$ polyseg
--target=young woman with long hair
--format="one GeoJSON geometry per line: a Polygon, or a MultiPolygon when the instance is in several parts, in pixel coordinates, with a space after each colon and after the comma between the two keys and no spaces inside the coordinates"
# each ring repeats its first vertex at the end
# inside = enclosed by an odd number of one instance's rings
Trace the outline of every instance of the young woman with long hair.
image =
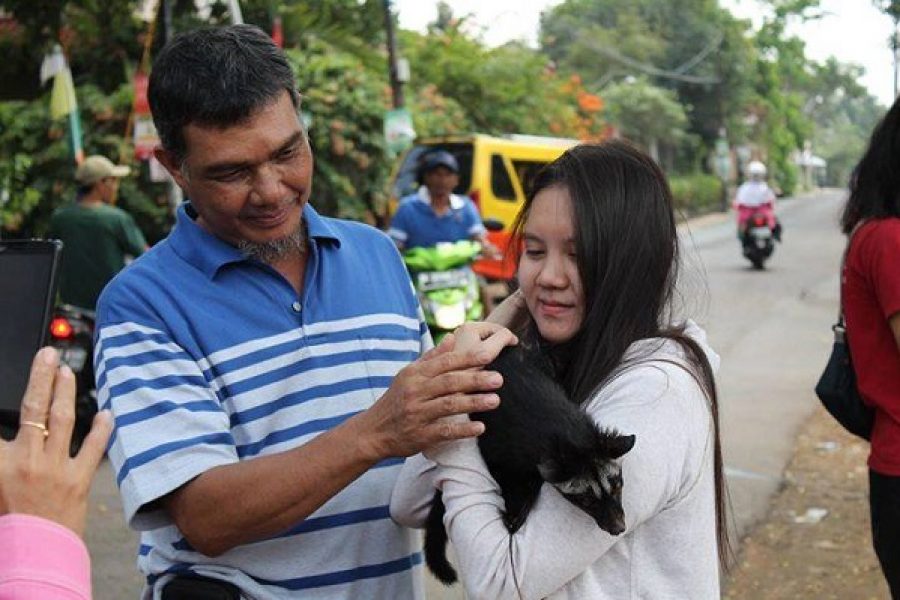
{"type": "Polygon", "coordinates": [[[662,170],[647,156],[627,143],[616,141],[572,148],[537,174],[513,231],[519,252],[517,298],[527,312],[526,319],[555,365],[556,377],[571,398],[601,426],[636,435],[635,447],[622,458],[625,533],[611,536],[546,484],[524,525],[513,534],[503,525],[501,496],[473,441],[448,444],[408,460],[391,500],[392,515],[403,524],[421,527],[434,487],[441,489],[446,510],[444,522],[458,559],[461,577],[470,598],[720,598],[719,566],[727,554],[725,496],[714,372],[719,358],[707,345],[704,332],[692,321],[675,323],[671,308],[679,266],[679,247],[671,193],[662,170]]]}

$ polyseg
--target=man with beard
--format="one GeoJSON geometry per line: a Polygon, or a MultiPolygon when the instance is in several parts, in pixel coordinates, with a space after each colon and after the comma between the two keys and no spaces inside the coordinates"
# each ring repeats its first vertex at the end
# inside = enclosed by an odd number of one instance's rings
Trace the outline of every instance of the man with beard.
{"type": "Polygon", "coordinates": [[[473,368],[487,364],[513,336],[507,330],[483,325],[485,341],[477,352],[453,353],[450,343],[426,354],[431,342],[407,275],[390,238],[366,225],[321,217],[310,204],[313,157],[300,121],[293,73],[284,55],[259,28],[242,25],[190,32],[174,38],[157,57],[150,80],[149,101],[162,146],[155,155],[191,200],[180,207],[173,232],[116,278],[104,291],[98,306],[97,376],[100,407],[112,409],[116,425],[109,452],[129,524],[142,532],[138,563],[147,579],[144,598],[422,598],[419,538],[390,521],[388,507],[392,487],[404,458],[442,441],[479,435],[482,424],[447,417],[496,407],[500,375],[473,368]]]}

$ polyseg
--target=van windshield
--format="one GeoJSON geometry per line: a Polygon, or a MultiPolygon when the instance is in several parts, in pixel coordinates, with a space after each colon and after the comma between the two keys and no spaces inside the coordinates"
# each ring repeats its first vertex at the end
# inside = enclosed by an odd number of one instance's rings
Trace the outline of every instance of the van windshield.
{"type": "Polygon", "coordinates": [[[526,196],[529,194],[535,178],[542,168],[548,164],[548,161],[532,160],[516,160],[512,160],[513,169],[520,183],[522,189],[526,196]]]}
{"type": "Polygon", "coordinates": [[[454,190],[455,194],[468,195],[471,183],[473,154],[473,147],[471,143],[446,143],[444,144],[417,144],[406,154],[395,181],[392,192],[395,198],[400,199],[416,192],[419,186],[417,179],[417,170],[424,155],[433,150],[445,150],[453,154],[459,165],[460,169],[458,186],[454,190]]]}

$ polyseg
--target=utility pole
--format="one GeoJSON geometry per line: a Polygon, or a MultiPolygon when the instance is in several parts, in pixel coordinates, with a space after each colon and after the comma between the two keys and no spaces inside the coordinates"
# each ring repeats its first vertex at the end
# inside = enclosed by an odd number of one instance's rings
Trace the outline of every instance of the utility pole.
{"type": "Polygon", "coordinates": [[[227,4],[229,8],[229,12],[231,17],[231,24],[243,24],[244,22],[241,9],[238,0],[228,0],[227,4]]]}
{"type": "Polygon", "coordinates": [[[163,0],[164,19],[165,35],[167,44],[171,40],[174,35],[173,24],[173,11],[171,3],[171,0],[163,0]]]}
{"type": "Polygon", "coordinates": [[[900,27],[900,14],[894,14],[894,31],[891,35],[891,48],[894,52],[894,98],[897,99],[897,49],[897,37],[900,33],[897,29],[900,27]]]}
{"type": "Polygon", "coordinates": [[[392,105],[394,109],[403,108],[405,103],[403,94],[402,83],[398,67],[396,41],[393,18],[390,0],[383,0],[384,10],[385,26],[387,37],[389,68],[390,82],[392,93],[392,105]]]}
{"type": "MultiPolygon", "coordinates": [[[[176,215],[178,207],[181,205],[184,199],[183,192],[172,177],[168,175],[167,193],[167,197],[172,216],[176,215]]],[[[172,4],[174,0],[163,0],[163,10],[166,44],[175,36],[173,21],[173,8],[172,4]]]]}
{"type": "Polygon", "coordinates": [[[893,69],[893,89],[894,97],[896,100],[898,93],[898,78],[900,78],[900,65],[898,65],[898,53],[900,53],[900,30],[900,0],[872,0],[877,9],[892,19],[894,27],[890,37],[890,47],[892,51],[893,69]]]}

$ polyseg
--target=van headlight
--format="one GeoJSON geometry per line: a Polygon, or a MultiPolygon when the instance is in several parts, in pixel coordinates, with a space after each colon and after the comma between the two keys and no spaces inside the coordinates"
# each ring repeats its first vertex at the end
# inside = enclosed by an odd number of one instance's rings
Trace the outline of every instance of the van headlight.
{"type": "Polygon", "coordinates": [[[449,330],[454,330],[465,322],[466,313],[464,303],[455,303],[451,305],[438,305],[433,307],[433,314],[435,323],[440,329],[449,330]]]}

